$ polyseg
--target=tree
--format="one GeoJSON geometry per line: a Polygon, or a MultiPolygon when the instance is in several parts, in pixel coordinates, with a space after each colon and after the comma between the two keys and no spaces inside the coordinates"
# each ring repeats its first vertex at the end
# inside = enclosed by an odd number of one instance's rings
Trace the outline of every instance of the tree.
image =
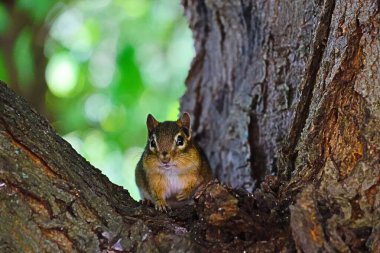
{"type": "Polygon", "coordinates": [[[302,251],[314,252],[318,249],[324,251],[362,251],[379,249],[379,138],[379,112],[378,108],[380,75],[379,70],[379,1],[317,1],[184,1],[186,11],[196,42],[197,56],[193,63],[187,82],[188,89],[182,101],[182,109],[193,112],[198,139],[204,147],[219,178],[235,186],[243,186],[251,190],[253,181],[260,182],[265,174],[276,173],[281,179],[280,196],[292,199],[296,193],[302,192],[291,209],[291,228],[297,248],[302,251]]]}
{"type": "Polygon", "coordinates": [[[184,0],[183,5],[194,35],[197,54],[193,62],[187,81],[188,90],[182,99],[182,110],[190,112],[195,120],[193,126],[196,137],[208,156],[216,174],[222,182],[255,191],[251,193],[242,189],[233,189],[213,181],[197,193],[194,208],[182,208],[166,214],[158,213],[133,201],[126,191],[112,184],[57,135],[47,122],[30,109],[26,103],[7,89],[4,85],[0,85],[0,189],[1,203],[0,249],[5,252],[24,251],[72,251],[95,252],[99,251],[176,252],[233,252],[245,250],[249,252],[291,252],[297,250],[301,252],[378,252],[380,245],[380,179],[379,81],[380,15],[378,1],[306,1],[273,2],[263,1],[220,1],[184,0]]]}

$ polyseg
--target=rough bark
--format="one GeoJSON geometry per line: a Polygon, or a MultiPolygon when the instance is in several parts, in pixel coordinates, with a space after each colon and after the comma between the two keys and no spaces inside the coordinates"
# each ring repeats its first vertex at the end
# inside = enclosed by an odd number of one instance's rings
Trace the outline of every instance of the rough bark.
{"type": "MultiPolygon", "coordinates": [[[[185,12],[188,17],[190,26],[193,31],[197,53],[187,80],[187,91],[182,99],[182,109],[191,112],[196,120],[194,127],[200,142],[206,151],[213,167],[218,168],[215,172],[222,180],[235,186],[242,186],[252,191],[255,182],[260,182],[266,174],[277,171],[278,152],[290,126],[296,106],[300,98],[301,89],[300,84],[314,44],[318,47],[325,39],[318,38],[313,41],[316,30],[321,27],[329,27],[328,21],[331,9],[325,10],[329,2],[311,1],[302,0],[298,1],[202,1],[190,0],[184,2],[185,12]]],[[[307,68],[313,71],[318,62],[307,68]]]]}
{"type": "Polygon", "coordinates": [[[303,252],[356,252],[379,251],[380,183],[380,112],[379,108],[380,94],[380,35],[379,0],[322,1],[250,1],[184,0],[184,6],[196,43],[196,56],[187,80],[187,91],[182,100],[182,110],[191,112],[197,120],[194,127],[198,139],[208,155],[217,176],[224,182],[250,190],[268,174],[277,173],[281,181],[278,199],[283,200],[287,197],[294,204],[290,206],[290,226],[297,249],[303,252]]]}

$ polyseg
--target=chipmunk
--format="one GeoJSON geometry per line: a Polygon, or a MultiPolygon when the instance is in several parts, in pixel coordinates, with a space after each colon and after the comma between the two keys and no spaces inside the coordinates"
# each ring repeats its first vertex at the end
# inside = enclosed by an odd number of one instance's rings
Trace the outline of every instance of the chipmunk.
{"type": "Polygon", "coordinates": [[[201,150],[194,142],[192,138],[192,130],[190,124],[190,118],[189,114],[185,112],[177,121],[172,121],[158,122],[150,113],[147,117],[148,140],[143,153],[136,167],[135,173],[136,183],[140,192],[141,198],[146,201],[152,201],[155,205],[156,210],[165,211],[170,207],[180,206],[189,202],[198,187],[208,182],[212,179],[212,173],[207,159],[201,150]]]}

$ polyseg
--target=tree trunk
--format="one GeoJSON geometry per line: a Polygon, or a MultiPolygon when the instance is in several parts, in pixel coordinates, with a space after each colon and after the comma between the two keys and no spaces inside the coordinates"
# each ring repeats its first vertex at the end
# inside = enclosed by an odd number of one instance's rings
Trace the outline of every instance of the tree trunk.
{"type": "Polygon", "coordinates": [[[182,109],[193,114],[196,137],[207,154],[216,175],[222,181],[236,187],[241,186],[254,192],[230,188],[213,181],[196,194],[194,207],[185,207],[163,214],[133,201],[127,191],[113,184],[75,152],[51,127],[22,100],[1,84],[0,91],[0,252],[274,252],[380,252],[380,70],[379,66],[380,38],[379,1],[263,1],[184,0],[184,5],[195,40],[197,54],[187,80],[188,89],[182,100],[182,109]],[[267,175],[277,173],[278,177],[267,175]]]}
{"type": "MultiPolygon", "coordinates": [[[[301,80],[309,71],[314,71],[319,66],[307,67],[314,55],[309,53],[326,41],[327,34],[321,34],[312,40],[318,28],[328,29],[332,11],[328,1],[324,6],[316,1],[263,1],[185,1],[185,10],[195,37],[197,54],[187,80],[188,89],[182,100],[182,109],[192,112],[197,120],[195,127],[199,141],[203,144],[213,166],[219,169],[215,172],[223,180],[235,186],[242,186],[250,190],[267,174],[278,172],[279,151],[294,117],[296,107],[301,96],[301,80]]],[[[316,52],[314,57],[321,58],[320,52],[316,52]]]]}
{"type": "Polygon", "coordinates": [[[217,177],[228,184],[252,190],[269,174],[278,174],[281,180],[280,199],[292,198],[295,194],[301,193],[290,210],[292,234],[298,250],[308,252],[333,251],[380,251],[380,106],[380,26],[379,1],[369,0],[335,1],[331,0],[319,1],[298,0],[294,1],[234,1],[184,0],[185,11],[195,38],[196,55],[187,80],[187,91],[182,100],[182,110],[191,112],[196,120],[194,127],[198,141],[205,150],[217,177]]]}

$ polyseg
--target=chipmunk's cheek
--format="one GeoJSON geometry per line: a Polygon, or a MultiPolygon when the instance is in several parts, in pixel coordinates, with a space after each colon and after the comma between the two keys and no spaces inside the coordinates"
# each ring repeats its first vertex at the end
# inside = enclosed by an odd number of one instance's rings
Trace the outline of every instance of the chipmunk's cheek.
{"type": "Polygon", "coordinates": [[[149,157],[149,163],[152,165],[156,166],[160,164],[160,160],[159,157],[157,153],[154,153],[154,155],[149,157]]]}

